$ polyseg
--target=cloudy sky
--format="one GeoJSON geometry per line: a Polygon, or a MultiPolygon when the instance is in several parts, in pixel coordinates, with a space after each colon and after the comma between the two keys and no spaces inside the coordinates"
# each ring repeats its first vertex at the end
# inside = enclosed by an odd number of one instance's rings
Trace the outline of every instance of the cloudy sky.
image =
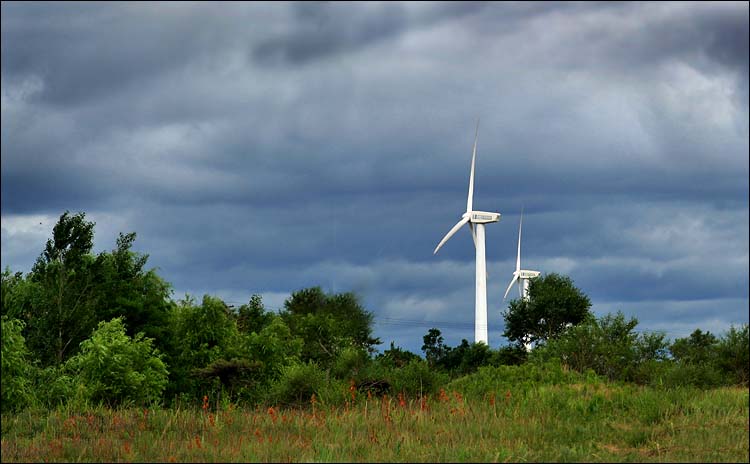
{"type": "Polygon", "coordinates": [[[174,298],[209,293],[238,306],[258,292],[270,308],[279,308],[292,291],[318,285],[327,291],[355,291],[375,317],[375,333],[387,348],[390,342],[418,353],[428,328],[439,327],[449,345],[474,337],[474,250],[469,232],[459,232],[434,256],[433,249],[464,211],[475,123],[480,119],[474,203],[476,209],[501,212],[502,219],[486,228],[490,345],[503,345],[502,296],[514,270],[520,212],[524,207],[523,268],[567,274],[591,299],[597,316],[620,310],[639,319],[639,331],[664,331],[671,340],[699,328],[717,333],[748,320],[748,3],[707,3],[458,3],[82,3],[2,2],[2,266],[28,273],[62,211],[82,212],[95,223],[95,252],[113,248],[118,232],[137,232],[134,249],[150,255],[148,263],[175,288],[174,298]]]}

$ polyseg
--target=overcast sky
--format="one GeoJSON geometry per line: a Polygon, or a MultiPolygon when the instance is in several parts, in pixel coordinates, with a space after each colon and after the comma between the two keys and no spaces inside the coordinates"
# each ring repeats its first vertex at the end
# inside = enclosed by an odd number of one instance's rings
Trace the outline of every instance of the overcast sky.
{"type": "Polygon", "coordinates": [[[292,291],[312,286],[335,292],[354,291],[375,317],[375,332],[386,350],[391,342],[418,353],[428,328],[438,327],[450,346],[474,337],[474,250],[469,231],[460,231],[434,256],[433,248],[464,212],[475,123],[480,118],[474,208],[502,213],[502,219],[486,228],[490,345],[503,345],[503,294],[515,268],[519,215],[524,207],[522,268],[566,274],[590,298],[597,316],[618,310],[639,320],[638,331],[664,331],[671,340],[700,328],[718,334],[748,319],[748,2],[569,3],[349,3],[327,2],[283,3],[80,3],[2,2],[2,268],[28,272],[63,211],[82,212],[95,223],[95,252],[113,249],[118,232],[137,232],[134,249],[150,255],[148,265],[174,286],[174,298],[208,293],[238,306],[258,292],[269,308],[279,308],[292,291]]]}

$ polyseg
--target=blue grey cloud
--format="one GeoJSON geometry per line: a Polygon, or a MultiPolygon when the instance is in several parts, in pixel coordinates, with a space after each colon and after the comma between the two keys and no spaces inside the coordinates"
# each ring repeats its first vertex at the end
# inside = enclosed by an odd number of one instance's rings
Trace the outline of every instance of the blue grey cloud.
{"type": "Polygon", "coordinates": [[[480,117],[475,207],[503,213],[501,221],[487,228],[491,344],[501,344],[503,295],[514,265],[519,211],[525,208],[523,258],[531,269],[568,274],[592,299],[596,313],[618,310],[640,317],[642,329],[665,330],[670,337],[685,336],[698,326],[714,331],[748,320],[748,9],[746,3],[543,2],[539,3],[138,3],[2,3],[2,184],[2,266],[28,271],[62,210],[84,211],[96,221],[96,248],[111,247],[118,232],[137,231],[136,245],[174,286],[177,295],[208,292],[241,304],[253,293],[263,293],[277,308],[291,291],[316,284],[332,291],[356,291],[376,317],[378,336],[418,352],[425,330],[438,322],[451,344],[473,336],[473,247],[468,233],[459,233],[434,257],[431,251],[464,210],[475,121],[480,117]]]}

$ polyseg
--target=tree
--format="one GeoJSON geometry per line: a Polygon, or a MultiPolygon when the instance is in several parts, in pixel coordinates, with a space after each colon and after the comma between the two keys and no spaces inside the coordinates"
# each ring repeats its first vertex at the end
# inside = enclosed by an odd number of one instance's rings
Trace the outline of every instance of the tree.
{"type": "Polygon", "coordinates": [[[247,304],[241,306],[238,310],[237,320],[238,330],[242,333],[249,334],[255,332],[259,332],[272,321],[273,315],[265,309],[261,295],[253,294],[247,304]]]}
{"type": "Polygon", "coordinates": [[[85,220],[85,213],[79,213],[71,216],[67,210],[60,217],[53,229],[53,237],[47,241],[45,248],[34,264],[29,279],[34,288],[30,292],[30,308],[28,316],[26,333],[29,346],[40,359],[43,365],[60,364],[71,354],[93,329],[97,323],[93,287],[93,275],[99,263],[90,253],[93,245],[93,233],[94,223],[85,220]]]}
{"type": "Polygon", "coordinates": [[[322,367],[329,367],[341,350],[348,346],[352,346],[364,349],[370,353],[374,353],[374,345],[381,343],[379,339],[372,336],[372,326],[373,314],[361,307],[355,293],[325,294],[320,287],[313,287],[295,292],[284,303],[285,308],[280,314],[294,336],[300,337],[303,341],[303,362],[314,361],[322,367]]]}
{"type": "Polygon", "coordinates": [[[2,315],[1,326],[2,351],[1,356],[2,369],[1,374],[2,378],[1,397],[0,407],[2,412],[17,411],[28,405],[32,397],[32,385],[29,377],[31,364],[22,331],[24,323],[17,319],[12,319],[2,315]]]}
{"type": "Polygon", "coordinates": [[[662,333],[647,333],[639,334],[634,331],[639,321],[633,317],[626,319],[623,313],[619,311],[614,315],[608,314],[598,319],[591,314],[581,323],[569,328],[558,336],[547,341],[545,345],[532,351],[530,357],[545,360],[557,358],[570,368],[580,372],[591,369],[598,374],[613,380],[638,380],[642,383],[648,382],[656,363],[664,361],[667,344],[662,333]]]}
{"type": "Polygon", "coordinates": [[[591,304],[589,298],[580,290],[574,286],[572,281],[569,277],[552,273],[530,281],[528,299],[515,299],[510,302],[508,310],[503,313],[505,324],[504,336],[518,344],[542,342],[558,336],[570,325],[580,324],[590,313],[591,304]]]}
{"type": "Polygon", "coordinates": [[[147,272],[144,268],[149,256],[131,251],[137,233],[132,232],[127,234],[119,233],[115,249],[110,252],[102,252],[97,258],[98,264],[94,277],[94,296],[96,303],[97,317],[99,321],[122,317],[127,326],[127,333],[131,337],[140,332],[153,339],[162,350],[166,349],[164,342],[167,336],[169,317],[171,285],[159,277],[153,268],[147,272]]]}
{"type": "Polygon", "coordinates": [[[718,354],[717,365],[725,372],[731,375],[733,383],[739,384],[747,386],[750,378],[750,347],[749,328],[748,324],[744,324],[737,328],[733,324],[730,328],[720,340],[717,348],[718,354]]]}
{"type": "Polygon", "coordinates": [[[718,352],[717,351],[719,341],[716,336],[707,331],[703,333],[700,329],[696,329],[689,337],[676,339],[670,347],[670,351],[677,362],[692,364],[705,364],[712,363],[716,360],[718,352]]]}
{"type": "Polygon", "coordinates": [[[450,350],[450,347],[446,346],[440,330],[436,328],[431,328],[426,335],[423,336],[423,341],[424,343],[420,349],[425,353],[425,357],[429,365],[432,367],[436,365],[447,355],[450,350]]]}
{"type": "Polygon", "coordinates": [[[81,351],[66,362],[66,368],[75,374],[78,383],[83,392],[83,400],[119,405],[125,403],[144,405],[159,401],[167,384],[168,372],[158,350],[153,347],[151,339],[145,338],[141,332],[133,338],[127,336],[122,318],[116,318],[108,322],[100,322],[90,338],[81,343],[81,351]]]}

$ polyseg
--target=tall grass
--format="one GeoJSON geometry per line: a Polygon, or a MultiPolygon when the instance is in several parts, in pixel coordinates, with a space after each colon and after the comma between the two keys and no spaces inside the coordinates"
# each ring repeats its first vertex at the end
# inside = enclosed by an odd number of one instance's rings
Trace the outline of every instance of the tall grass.
{"type": "Polygon", "coordinates": [[[87,408],[79,410],[71,408],[49,412],[33,410],[2,417],[2,462],[78,461],[151,462],[343,461],[492,462],[524,461],[589,462],[748,462],[748,389],[723,388],[704,391],[691,388],[666,390],[602,382],[596,378],[560,372],[560,381],[544,383],[521,379],[515,384],[508,375],[519,371],[495,368],[465,378],[434,395],[422,397],[388,396],[380,398],[342,391],[342,406],[324,405],[313,399],[303,408],[256,407],[248,410],[230,405],[218,411],[205,408],[163,410],[87,408]]]}

